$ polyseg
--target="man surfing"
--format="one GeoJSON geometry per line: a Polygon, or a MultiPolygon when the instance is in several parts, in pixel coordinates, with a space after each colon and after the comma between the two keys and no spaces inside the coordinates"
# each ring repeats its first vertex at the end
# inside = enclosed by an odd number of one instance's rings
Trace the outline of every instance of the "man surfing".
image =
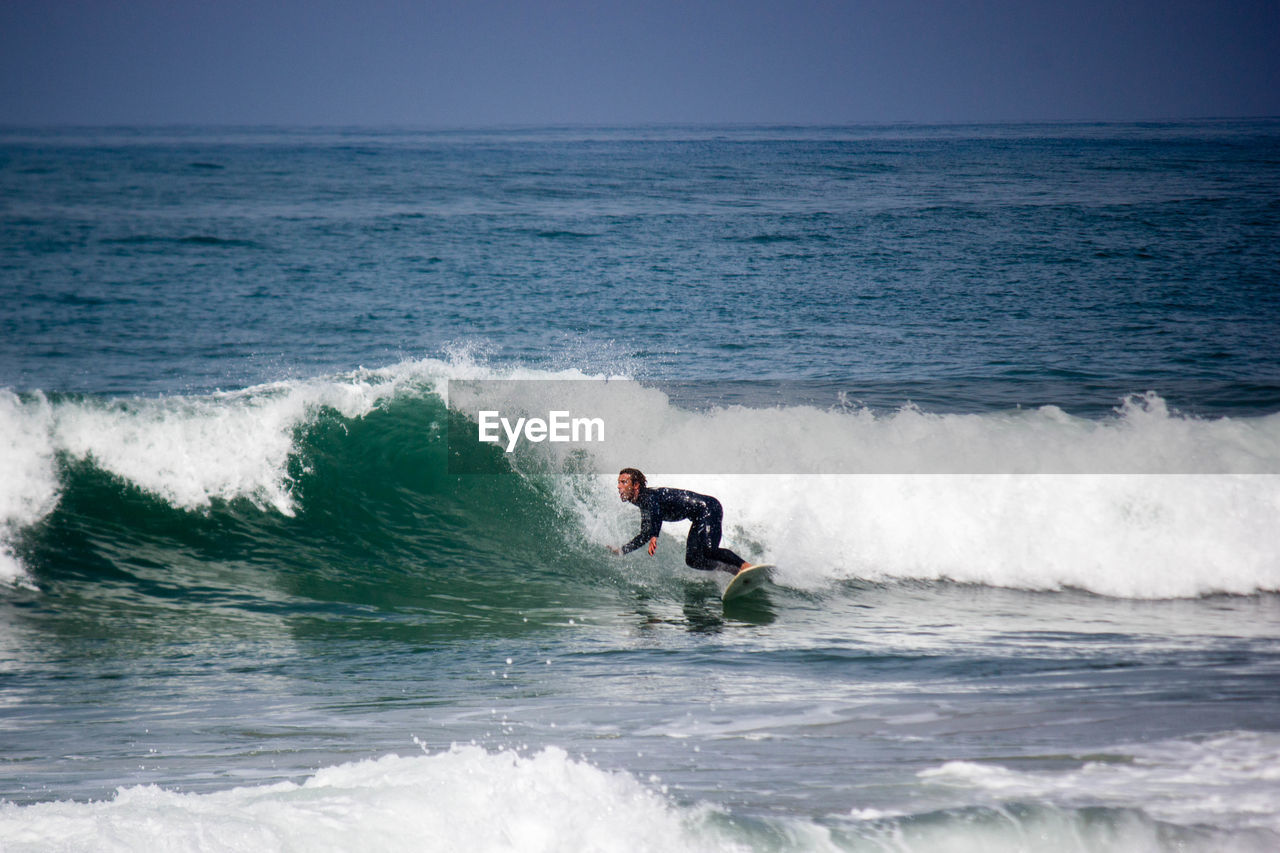
{"type": "Polygon", "coordinates": [[[625,468],[618,474],[617,487],[620,499],[638,506],[641,512],[641,528],[639,534],[620,548],[609,546],[614,554],[627,554],[646,543],[649,555],[655,554],[662,522],[688,519],[692,522],[686,545],[686,564],[695,569],[707,571],[723,570],[735,575],[751,565],[730,550],[719,547],[722,531],[723,508],[716,498],[686,490],[670,488],[648,488],[644,474],[635,468],[625,468]]]}

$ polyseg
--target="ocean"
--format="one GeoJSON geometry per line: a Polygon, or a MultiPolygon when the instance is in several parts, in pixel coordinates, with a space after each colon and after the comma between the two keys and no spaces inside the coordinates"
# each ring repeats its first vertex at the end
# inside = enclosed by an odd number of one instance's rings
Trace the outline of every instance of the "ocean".
{"type": "Polygon", "coordinates": [[[1108,124],[515,128],[466,131],[348,128],[0,128],[0,850],[17,851],[1275,851],[1280,832],[1280,120],[1108,124]],[[638,532],[639,513],[614,490],[617,465],[642,467],[652,483],[713,494],[724,504],[724,544],[752,561],[778,564],[768,591],[723,605],[727,576],[684,566],[685,521],[665,524],[656,555],[609,553],[638,532]],[[523,398],[522,414],[586,413],[607,394],[599,442],[484,441],[484,419],[463,397],[504,412],[495,388],[523,398]]]}

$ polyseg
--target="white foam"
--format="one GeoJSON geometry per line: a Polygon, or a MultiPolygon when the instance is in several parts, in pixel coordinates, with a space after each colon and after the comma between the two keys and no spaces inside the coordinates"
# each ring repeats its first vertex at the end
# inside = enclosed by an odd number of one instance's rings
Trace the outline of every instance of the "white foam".
{"type": "Polygon", "coordinates": [[[1195,596],[1216,592],[1248,593],[1280,589],[1280,545],[1272,534],[1280,505],[1280,478],[1222,475],[1114,476],[956,476],[802,477],[757,478],[697,477],[682,479],[680,485],[717,495],[725,505],[730,540],[763,542],[762,557],[781,564],[785,582],[812,588],[845,578],[946,580],[1027,589],[1081,588],[1105,595],[1154,598],[1195,596]]]}
{"type": "Polygon", "coordinates": [[[608,447],[591,450],[606,469],[625,458],[643,470],[664,473],[783,475],[997,475],[1280,474],[1280,415],[1240,419],[1201,419],[1173,414],[1154,393],[1125,400],[1112,417],[1097,420],[1074,417],[1053,406],[995,414],[932,414],[909,405],[888,414],[862,409],[819,409],[811,406],[727,407],[696,413],[672,404],[664,393],[637,383],[596,383],[597,405],[610,410],[608,447]]]}
{"type": "MultiPolygon", "coordinates": [[[[414,757],[391,756],[324,768],[304,782],[238,788],[207,794],[182,794],[153,786],[123,787],[108,801],[85,803],[63,801],[22,806],[0,802],[0,848],[9,853],[44,853],[48,851],[224,851],[266,853],[273,851],[500,851],[616,851],[620,853],[773,850],[796,851],[899,850],[908,853],[999,853],[1003,851],[1261,851],[1270,849],[1269,818],[1253,819],[1242,806],[1216,808],[1193,804],[1193,780],[1173,775],[1168,782],[1182,791],[1171,798],[1139,773],[1103,783],[1103,797],[1089,796],[1083,788],[1092,778],[1066,782],[1019,773],[994,785],[971,764],[953,763],[923,774],[926,784],[942,784],[976,791],[997,803],[983,813],[964,809],[918,817],[896,810],[852,808],[836,820],[840,833],[807,817],[772,816],[741,821],[708,805],[678,805],[654,778],[646,786],[627,773],[604,771],[552,747],[532,755],[487,751],[474,746],[414,757]],[[1041,802],[1029,811],[1013,812],[1003,806],[1009,797],[1109,802],[1121,810],[1102,821],[1077,808],[1041,802]],[[1173,835],[1150,821],[1148,807],[1165,812],[1170,822],[1223,821],[1234,830],[1213,822],[1173,835]]],[[[1224,798],[1243,789],[1210,762],[1192,760],[1154,770],[1154,776],[1209,772],[1209,786],[1227,782],[1224,798]]],[[[1238,758],[1226,762],[1241,771],[1238,758]]],[[[1275,757],[1269,749],[1258,761],[1275,757]]]]}
{"type": "Polygon", "coordinates": [[[296,430],[310,422],[322,408],[332,410],[347,418],[362,418],[389,400],[406,395],[433,394],[445,399],[450,378],[583,378],[583,374],[572,371],[554,374],[525,371],[498,371],[467,361],[453,363],[424,359],[332,377],[265,384],[234,392],[207,395],[117,400],[108,404],[74,403],[56,406],[51,441],[55,449],[77,459],[85,459],[177,507],[190,510],[208,506],[211,500],[244,498],[289,515],[295,511],[288,468],[290,456],[296,451],[296,430]]]}
{"type": "Polygon", "coordinates": [[[58,499],[58,488],[52,444],[48,439],[52,421],[52,408],[41,395],[25,405],[14,393],[0,388],[0,583],[26,583],[28,578],[9,544],[20,530],[41,520],[55,507],[58,499]]]}
{"type": "Polygon", "coordinates": [[[300,785],[287,783],[200,795],[175,793],[152,786],[121,789],[111,801],[85,804],[61,802],[28,806],[0,805],[0,843],[9,853],[75,850],[116,851],[340,851],[344,853],[437,850],[478,851],[615,851],[625,853],[743,849],[707,828],[704,809],[680,809],[626,774],[604,772],[553,747],[531,756],[466,747],[428,756],[384,758],[325,768],[300,785]]]}
{"type": "MultiPolygon", "coordinates": [[[[1157,598],[1280,590],[1280,538],[1274,535],[1280,500],[1280,415],[1242,420],[1203,420],[1173,416],[1155,396],[1129,400],[1111,420],[1086,421],[1054,409],[999,415],[931,415],[909,408],[883,416],[863,410],[821,412],[805,407],[689,413],[671,406],[651,389],[636,393],[635,419],[616,435],[607,459],[645,469],[652,484],[683,487],[717,496],[725,507],[725,546],[780,565],[780,582],[813,589],[848,578],[945,580],[1029,589],[1078,588],[1113,596],[1157,598]]],[[[590,541],[613,545],[634,535],[638,518],[633,507],[619,507],[611,473],[601,474],[591,495],[575,486],[563,499],[578,512],[590,541]]]]}
{"type": "Polygon", "coordinates": [[[997,801],[1038,800],[1073,808],[1095,805],[1139,809],[1159,820],[1188,826],[1203,825],[1232,830],[1265,830],[1280,835],[1280,734],[1255,732],[1231,732],[1200,740],[1174,740],[1116,747],[1104,751],[1129,760],[1089,761],[1077,769],[1057,772],[1020,771],[993,764],[954,761],[918,774],[930,783],[970,789],[997,801]]]}

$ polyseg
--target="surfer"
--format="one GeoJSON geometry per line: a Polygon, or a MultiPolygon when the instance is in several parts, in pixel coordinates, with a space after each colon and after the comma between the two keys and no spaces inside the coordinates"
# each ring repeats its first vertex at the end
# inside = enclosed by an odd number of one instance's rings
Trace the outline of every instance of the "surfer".
{"type": "Polygon", "coordinates": [[[626,554],[646,544],[649,555],[655,554],[662,522],[688,519],[692,522],[686,545],[686,564],[693,568],[708,571],[720,569],[735,574],[751,565],[730,550],[719,547],[723,514],[722,506],[716,498],[686,490],[671,488],[649,488],[643,473],[634,468],[625,468],[618,474],[617,487],[620,499],[638,506],[641,512],[641,528],[639,534],[620,548],[609,546],[614,554],[626,554]]]}

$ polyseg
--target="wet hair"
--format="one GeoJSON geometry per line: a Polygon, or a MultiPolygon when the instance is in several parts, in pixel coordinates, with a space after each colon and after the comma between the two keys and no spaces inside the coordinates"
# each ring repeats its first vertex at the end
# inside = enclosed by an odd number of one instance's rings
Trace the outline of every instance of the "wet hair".
{"type": "Polygon", "coordinates": [[[644,474],[639,470],[635,468],[624,468],[619,472],[619,476],[628,475],[633,483],[639,485],[641,491],[645,490],[646,486],[646,479],[644,474]]]}

